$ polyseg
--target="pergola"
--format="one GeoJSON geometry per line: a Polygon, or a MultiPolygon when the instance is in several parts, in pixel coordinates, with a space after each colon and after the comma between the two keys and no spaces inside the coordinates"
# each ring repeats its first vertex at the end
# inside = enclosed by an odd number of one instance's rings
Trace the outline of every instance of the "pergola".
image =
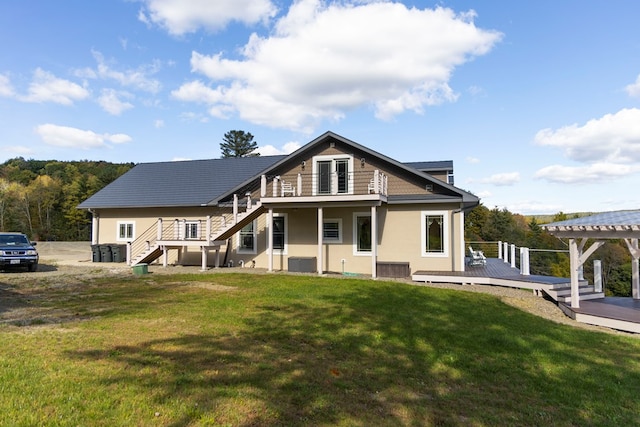
{"type": "Polygon", "coordinates": [[[633,211],[621,211],[602,213],[584,217],[543,225],[541,227],[556,237],[569,239],[571,279],[571,308],[579,308],[579,280],[581,267],[592,254],[608,240],[615,239],[624,239],[632,257],[632,298],[640,301],[640,280],[639,265],[640,251],[638,242],[640,238],[640,210],[633,211]],[[594,241],[587,249],[586,247],[589,239],[594,241]]]}

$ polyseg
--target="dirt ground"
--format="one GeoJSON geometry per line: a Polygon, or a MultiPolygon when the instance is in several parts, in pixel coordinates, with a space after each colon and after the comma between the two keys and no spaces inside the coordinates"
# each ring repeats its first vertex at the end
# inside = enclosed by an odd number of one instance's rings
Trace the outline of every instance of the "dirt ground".
{"type": "MultiPolygon", "coordinates": [[[[0,324],[9,324],[22,326],[63,323],[66,319],[66,313],[56,313],[54,309],[45,309],[39,304],[30,303],[46,297],[46,291],[53,286],[57,288],[68,288],[71,292],[74,287],[83,285],[97,277],[114,276],[133,276],[132,268],[124,263],[92,263],[90,245],[76,245],[48,247],[44,245],[39,246],[40,262],[37,271],[32,273],[20,270],[0,272],[0,324]]],[[[408,280],[397,280],[419,286],[453,289],[465,292],[478,292],[497,296],[505,303],[560,324],[570,325],[579,328],[616,334],[635,336],[635,335],[576,322],[564,314],[553,301],[534,295],[531,291],[495,286],[419,283],[408,280]]],[[[203,274],[216,274],[222,272],[249,272],[259,274],[268,274],[264,269],[252,269],[232,268],[201,270],[200,266],[170,266],[166,268],[153,264],[148,267],[149,274],[180,274],[184,273],[203,274]]],[[[290,274],[288,273],[270,273],[274,274],[290,274]]]]}

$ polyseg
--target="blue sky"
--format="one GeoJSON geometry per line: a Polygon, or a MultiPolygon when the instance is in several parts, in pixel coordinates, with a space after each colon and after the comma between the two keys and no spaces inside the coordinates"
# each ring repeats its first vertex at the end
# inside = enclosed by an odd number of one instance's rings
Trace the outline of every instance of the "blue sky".
{"type": "Polygon", "coordinates": [[[454,160],[456,185],[479,196],[488,208],[499,207],[521,214],[640,209],[640,29],[640,2],[633,0],[601,1],[425,1],[215,0],[105,0],[97,2],[82,0],[8,0],[0,3],[0,162],[17,156],[41,160],[100,160],[135,163],[219,157],[222,134],[235,128],[253,133],[263,155],[287,153],[330,130],[400,161],[454,160]]]}

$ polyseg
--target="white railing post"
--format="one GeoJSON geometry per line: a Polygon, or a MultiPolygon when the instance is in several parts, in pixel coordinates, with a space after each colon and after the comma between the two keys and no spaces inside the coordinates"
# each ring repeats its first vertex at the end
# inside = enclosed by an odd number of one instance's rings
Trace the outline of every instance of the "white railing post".
{"type": "Polygon", "coordinates": [[[251,193],[249,192],[248,192],[245,194],[247,199],[246,211],[248,211],[252,209],[251,193]]]}
{"type": "Polygon", "coordinates": [[[337,172],[333,172],[332,174],[331,172],[331,194],[334,195],[338,193],[338,176],[337,172]]]}
{"type": "Polygon", "coordinates": [[[520,274],[523,275],[530,275],[529,248],[524,247],[520,247],[520,274]]]}
{"type": "Polygon", "coordinates": [[[297,195],[300,196],[302,195],[302,177],[301,173],[298,173],[297,178],[297,195]]]}
{"type": "Polygon", "coordinates": [[[162,218],[158,218],[157,225],[157,240],[162,240],[162,236],[163,226],[162,222],[163,222],[162,218]]]}
{"type": "Polygon", "coordinates": [[[207,245],[209,245],[212,234],[211,223],[211,215],[207,215],[206,218],[206,239],[207,245]]]}
{"type": "Polygon", "coordinates": [[[237,194],[234,194],[233,197],[233,223],[234,225],[237,223],[238,211],[238,198],[237,194]]]}
{"type": "Polygon", "coordinates": [[[374,194],[380,194],[380,172],[377,168],[375,171],[374,169],[374,175],[373,179],[374,183],[374,194]]]}
{"type": "Polygon", "coordinates": [[[180,236],[180,240],[185,240],[186,238],[186,219],[182,219],[181,224],[179,235],[180,236]]]}
{"type": "Polygon", "coordinates": [[[267,189],[267,179],[265,174],[261,175],[261,188],[260,197],[262,198],[266,197],[267,189]]]}
{"type": "Polygon", "coordinates": [[[174,221],[174,240],[179,240],[179,221],[180,220],[176,219],[174,221]]]}
{"type": "Polygon", "coordinates": [[[508,248],[508,244],[507,242],[503,242],[503,254],[504,258],[503,258],[505,263],[507,263],[509,262],[508,257],[509,259],[508,248]]]}
{"type": "Polygon", "coordinates": [[[279,176],[275,176],[273,179],[273,197],[277,197],[278,195],[278,182],[280,177],[279,176]]]}
{"type": "Polygon", "coordinates": [[[131,265],[132,245],[132,243],[131,242],[127,242],[126,249],[126,263],[127,265],[131,265]]]}
{"type": "Polygon", "coordinates": [[[594,260],[594,291],[597,292],[602,292],[602,267],[601,260],[594,260]]]}
{"type": "Polygon", "coordinates": [[[498,259],[502,259],[502,241],[498,241],[498,259]]]}
{"type": "Polygon", "coordinates": [[[516,252],[516,248],[515,244],[511,244],[511,266],[512,268],[516,268],[516,255],[515,257],[516,252]]]}

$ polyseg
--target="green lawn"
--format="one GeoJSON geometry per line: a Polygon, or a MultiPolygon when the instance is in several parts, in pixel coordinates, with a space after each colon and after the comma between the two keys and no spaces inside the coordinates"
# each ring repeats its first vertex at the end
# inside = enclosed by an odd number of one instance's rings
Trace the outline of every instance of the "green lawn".
{"type": "MultiPolygon", "coordinates": [[[[0,324],[0,425],[121,426],[200,426],[204,425],[413,426],[445,425],[478,426],[511,425],[607,426],[640,425],[640,339],[594,332],[556,324],[518,310],[486,295],[379,281],[282,275],[207,274],[179,275],[152,274],[108,279],[103,277],[63,286],[54,282],[2,286],[0,297],[22,295],[21,304],[41,314],[25,321],[0,324]]],[[[8,318],[10,311],[5,310],[0,317],[8,318]]]]}

